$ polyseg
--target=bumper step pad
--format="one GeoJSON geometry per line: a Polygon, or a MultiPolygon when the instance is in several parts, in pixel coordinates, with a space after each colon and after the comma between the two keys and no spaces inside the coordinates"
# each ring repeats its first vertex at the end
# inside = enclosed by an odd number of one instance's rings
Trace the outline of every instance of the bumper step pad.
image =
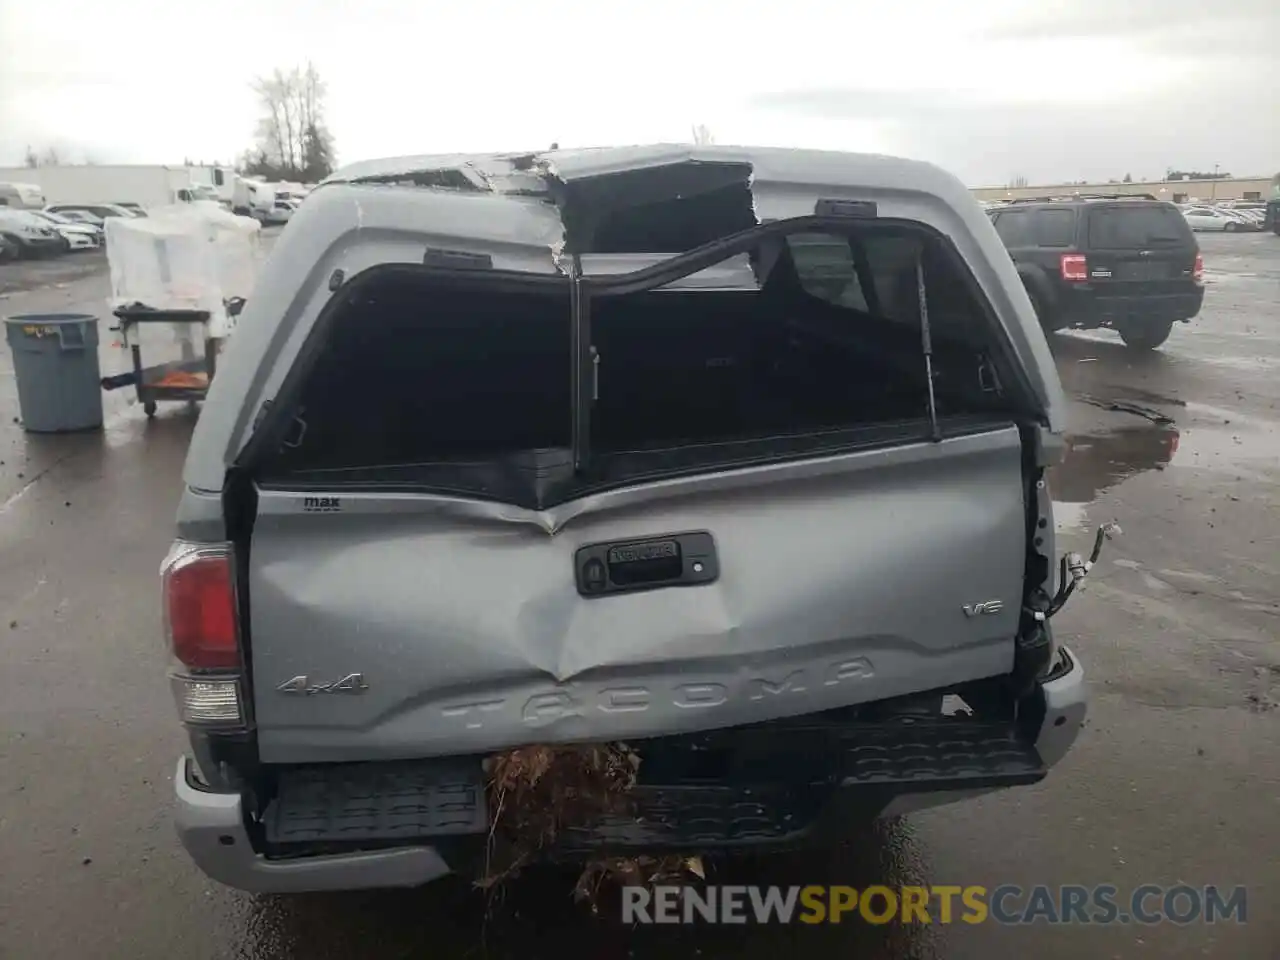
{"type": "Polygon", "coordinates": [[[478,768],[472,777],[467,770],[416,761],[309,767],[289,770],[279,775],[277,795],[265,811],[264,822],[267,841],[273,844],[407,841],[487,831],[487,816],[478,768]]]}
{"type": "Polygon", "coordinates": [[[806,833],[832,793],[832,787],[798,789],[679,785],[675,786],[638,786],[633,792],[634,816],[608,816],[592,828],[570,828],[562,835],[555,851],[557,856],[573,856],[608,849],[642,848],[656,850],[723,848],[784,843],[799,839],[806,833]]]}
{"type": "MultiPolygon", "coordinates": [[[[787,786],[746,782],[705,785],[640,785],[634,790],[634,817],[609,817],[593,828],[567,830],[560,847],[567,854],[610,848],[692,849],[794,843],[811,833],[833,800],[870,801],[868,809],[878,809],[875,798],[886,800],[896,794],[1022,785],[1043,780],[1046,770],[1034,746],[1021,740],[1008,725],[952,723],[936,724],[843,726],[799,725],[787,732],[802,739],[791,741],[789,753],[777,755],[778,767],[797,767],[797,750],[806,755],[799,762],[813,774],[815,757],[828,772],[787,786]]],[[[757,753],[744,768],[755,774],[770,765],[757,753]]]]}
{"type": "Polygon", "coordinates": [[[1021,739],[1011,727],[1003,725],[930,723],[878,729],[841,735],[843,786],[892,786],[915,792],[1032,784],[1044,778],[1046,770],[1034,746],[1021,739]]]}
{"type": "MultiPolygon", "coordinates": [[[[608,816],[593,826],[566,828],[557,846],[557,854],[635,847],[676,849],[786,844],[811,832],[833,800],[865,800],[873,807],[897,794],[1034,784],[1045,776],[1045,768],[1034,746],[1020,738],[1010,723],[944,722],[859,724],[789,721],[704,734],[632,742],[644,758],[630,816],[608,816]],[[691,775],[709,764],[715,776],[691,775]],[[645,782],[645,769],[658,782],[645,782]]],[[[263,817],[267,841],[274,845],[405,843],[488,833],[481,767],[435,760],[291,768],[279,773],[278,790],[263,817]]]]}

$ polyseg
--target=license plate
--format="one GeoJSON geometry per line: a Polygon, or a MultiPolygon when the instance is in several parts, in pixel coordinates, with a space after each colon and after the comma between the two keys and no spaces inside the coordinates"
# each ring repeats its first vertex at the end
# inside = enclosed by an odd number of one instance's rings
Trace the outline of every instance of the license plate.
{"type": "Polygon", "coordinates": [[[1119,265],[1113,274],[1119,279],[1130,280],[1151,280],[1168,278],[1172,272],[1171,264],[1164,262],[1139,261],[1119,265]]]}

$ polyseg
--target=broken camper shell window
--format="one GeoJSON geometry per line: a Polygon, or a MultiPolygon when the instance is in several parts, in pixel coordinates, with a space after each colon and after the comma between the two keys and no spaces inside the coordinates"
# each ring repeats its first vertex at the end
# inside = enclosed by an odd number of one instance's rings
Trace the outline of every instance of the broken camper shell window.
{"type": "Polygon", "coordinates": [[[557,200],[564,220],[566,248],[581,253],[683,253],[759,226],[750,187],[752,167],[743,163],[703,162],[644,168],[559,184],[557,200]]]}
{"type": "Polygon", "coordinates": [[[744,248],[668,259],[653,254],[581,255],[582,279],[528,279],[483,270],[455,276],[414,267],[377,268],[355,282],[326,325],[329,329],[290,409],[305,425],[296,444],[279,445],[256,473],[265,485],[299,488],[356,484],[444,492],[543,508],[594,490],[665,476],[833,453],[860,446],[917,441],[930,436],[930,399],[917,295],[921,266],[932,333],[934,411],[947,431],[969,430],[1009,420],[1008,402],[982,387],[980,373],[991,330],[962,261],[940,239],[918,227],[884,220],[829,226],[807,217],[801,242],[792,244],[784,227],[772,224],[744,248]],[[573,297],[579,298],[576,350],[573,297]],[[856,299],[841,292],[857,283],[856,299]]]}

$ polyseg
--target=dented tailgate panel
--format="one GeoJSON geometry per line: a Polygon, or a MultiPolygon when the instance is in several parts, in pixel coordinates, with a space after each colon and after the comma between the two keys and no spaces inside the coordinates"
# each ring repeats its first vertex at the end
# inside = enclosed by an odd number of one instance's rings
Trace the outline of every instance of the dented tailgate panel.
{"type": "Polygon", "coordinates": [[[1019,436],[1012,426],[972,436],[647,485],[584,498],[549,511],[409,494],[324,495],[261,491],[250,556],[249,578],[255,717],[264,762],[307,762],[403,758],[487,751],[521,743],[640,737],[733,725],[854,704],[1005,673],[1012,665],[1025,547],[1019,436]],[[685,532],[706,530],[714,538],[719,576],[698,584],[590,597],[578,593],[574,553],[584,545],[685,532]]]}

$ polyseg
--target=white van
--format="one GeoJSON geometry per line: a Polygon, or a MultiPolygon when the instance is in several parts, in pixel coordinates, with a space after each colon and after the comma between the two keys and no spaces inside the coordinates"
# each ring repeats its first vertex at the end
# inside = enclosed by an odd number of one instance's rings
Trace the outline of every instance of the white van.
{"type": "Polygon", "coordinates": [[[10,182],[0,182],[0,206],[6,206],[19,209],[43,209],[46,205],[46,200],[41,187],[33,184],[10,182]]]}

